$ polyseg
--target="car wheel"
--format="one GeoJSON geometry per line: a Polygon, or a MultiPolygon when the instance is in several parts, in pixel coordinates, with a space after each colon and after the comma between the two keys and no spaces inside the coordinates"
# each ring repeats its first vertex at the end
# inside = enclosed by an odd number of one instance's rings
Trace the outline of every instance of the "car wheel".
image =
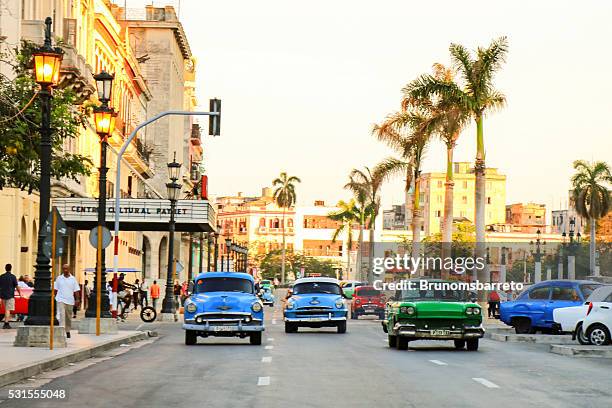
{"type": "Polygon", "coordinates": [[[338,323],[337,329],[337,333],[346,333],[347,324],[346,321],[342,321],[338,323]]]}
{"type": "Polygon", "coordinates": [[[467,350],[472,351],[477,351],[479,346],[479,339],[470,339],[466,341],[467,345],[467,350]]]}
{"type": "Polygon", "coordinates": [[[148,306],[141,309],[140,316],[142,321],[148,323],[153,322],[156,318],[157,314],[155,309],[150,306],[148,306]]]}
{"type": "Polygon", "coordinates": [[[585,334],[583,328],[582,323],[579,323],[576,328],[576,336],[579,343],[579,344],[583,345],[587,345],[591,344],[589,339],[585,334]]]}
{"type": "Polygon", "coordinates": [[[407,350],[408,346],[409,340],[407,337],[399,336],[397,338],[397,349],[400,350],[407,350]]]}
{"type": "Polygon", "coordinates": [[[294,333],[298,331],[297,326],[293,323],[286,322],[285,325],[285,333],[294,333]]]}
{"type": "Polygon", "coordinates": [[[250,344],[253,345],[261,345],[262,343],[262,332],[254,332],[249,335],[250,339],[250,344]]]}
{"type": "Polygon", "coordinates": [[[397,336],[391,335],[389,333],[388,338],[388,345],[390,348],[394,348],[397,347],[397,336]]]}
{"type": "Polygon", "coordinates": [[[186,330],[185,333],[185,344],[188,345],[195,345],[197,342],[197,335],[195,331],[191,330],[186,330]]]}
{"type": "Polygon", "coordinates": [[[531,332],[533,330],[531,326],[531,322],[530,319],[526,318],[517,318],[513,319],[512,324],[514,326],[516,334],[527,334],[531,332]]]}
{"type": "Polygon", "coordinates": [[[464,340],[454,340],[454,345],[456,349],[464,349],[465,347],[466,341],[464,340]]]}
{"type": "Polygon", "coordinates": [[[587,329],[586,336],[590,342],[590,344],[599,346],[606,345],[610,344],[611,340],[610,332],[607,327],[601,324],[596,323],[592,325],[587,329]]]}

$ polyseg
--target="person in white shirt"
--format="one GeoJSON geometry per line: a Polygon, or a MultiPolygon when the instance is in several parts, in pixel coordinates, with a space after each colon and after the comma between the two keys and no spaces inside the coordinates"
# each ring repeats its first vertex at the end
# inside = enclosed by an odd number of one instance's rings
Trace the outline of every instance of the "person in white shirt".
{"type": "Polygon", "coordinates": [[[55,298],[57,305],[59,325],[65,327],[67,338],[70,338],[70,334],[73,305],[79,305],[80,301],[79,292],[80,294],[80,287],[74,276],[71,275],[68,264],[64,264],[62,267],[62,274],[57,277],[54,284],[54,288],[56,292],[55,298]]]}

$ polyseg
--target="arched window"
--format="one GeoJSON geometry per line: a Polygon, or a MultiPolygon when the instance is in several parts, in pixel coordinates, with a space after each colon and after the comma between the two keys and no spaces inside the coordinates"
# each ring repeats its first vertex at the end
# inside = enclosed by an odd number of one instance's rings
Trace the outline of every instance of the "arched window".
{"type": "Polygon", "coordinates": [[[274,220],[274,224],[273,228],[280,228],[280,222],[278,218],[275,218],[274,220]]]}
{"type": "Polygon", "coordinates": [[[290,228],[294,227],[293,226],[293,220],[291,217],[289,220],[288,218],[287,225],[290,228]]]}
{"type": "Polygon", "coordinates": [[[259,222],[259,226],[261,227],[265,227],[266,225],[266,223],[265,218],[260,218],[259,222]]]}

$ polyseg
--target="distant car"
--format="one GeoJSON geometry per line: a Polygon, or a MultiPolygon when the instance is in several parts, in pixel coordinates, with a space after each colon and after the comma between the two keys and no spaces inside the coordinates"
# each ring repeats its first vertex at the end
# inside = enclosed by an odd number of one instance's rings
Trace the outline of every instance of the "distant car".
{"type": "Polygon", "coordinates": [[[360,286],[355,289],[351,305],[352,319],[358,319],[359,316],[368,315],[377,315],[381,320],[384,319],[385,311],[385,304],[384,297],[381,291],[376,289],[372,286],[360,286]]]}
{"type": "MultiPolygon", "coordinates": [[[[20,287],[21,297],[16,289],[14,294],[15,298],[15,309],[11,311],[11,318],[18,314],[23,315],[28,315],[28,307],[29,299],[33,291],[33,288],[20,287]]],[[[3,303],[0,303],[0,322],[4,319],[5,312],[3,303]]]]}
{"type": "Polygon", "coordinates": [[[348,311],[338,280],[332,278],[318,277],[296,279],[294,284],[292,295],[287,299],[284,311],[285,333],[292,333],[297,332],[299,327],[309,327],[313,328],[328,327],[336,327],[339,333],[345,333],[348,311]]]}
{"type": "Polygon", "coordinates": [[[274,288],[274,286],[271,280],[261,280],[260,283],[260,287],[265,287],[269,288],[273,290],[274,288]]]}
{"type": "Polygon", "coordinates": [[[184,315],[185,345],[192,345],[196,343],[198,336],[205,337],[209,336],[250,338],[250,343],[254,345],[260,345],[262,341],[262,333],[264,329],[264,319],[263,306],[255,291],[253,276],[246,273],[228,272],[209,272],[199,274],[195,279],[193,294],[184,302],[184,315]]]}
{"type": "MultiPolygon", "coordinates": [[[[586,300],[584,304],[577,306],[558,308],[553,311],[553,329],[562,333],[575,333],[579,322],[584,319],[589,308],[589,304],[593,302],[602,302],[612,294],[612,285],[604,285],[594,290],[586,300]]],[[[584,337],[579,337],[580,342],[588,343],[584,337]]]]}
{"type": "Polygon", "coordinates": [[[612,343],[612,292],[606,298],[600,301],[589,302],[586,317],[576,325],[576,330],[575,337],[586,339],[585,343],[599,346],[602,345],[608,345],[612,343]]]}
{"type": "Polygon", "coordinates": [[[342,290],[344,294],[348,299],[352,299],[354,294],[355,288],[366,285],[365,284],[365,283],[353,281],[348,281],[342,285],[342,290]]]}
{"type": "MultiPolygon", "coordinates": [[[[400,350],[407,350],[409,341],[418,340],[453,340],[456,349],[462,349],[467,346],[467,350],[476,351],[479,345],[479,339],[484,336],[484,330],[482,326],[482,308],[476,303],[471,301],[471,295],[468,291],[446,289],[442,290],[419,290],[417,284],[415,289],[408,289],[396,292],[394,299],[388,302],[386,306],[386,316],[382,324],[383,330],[388,336],[388,347],[395,347],[400,350]]],[[[430,282],[448,282],[439,280],[426,280],[430,282]]]]}
{"type": "Polygon", "coordinates": [[[275,302],[275,296],[274,296],[270,287],[262,287],[260,291],[260,295],[259,296],[262,301],[263,304],[268,306],[273,307],[275,302]]]}
{"type": "Polygon", "coordinates": [[[580,306],[593,291],[603,285],[597,282],[582,280],[552,280],[541,282],[533,285],[521,293],[516,300],[500,303],[500,319],[505,323],[515,328],[517,334],[534,333],[539,330],[546,331],[553,331],[558,327],[554,324],[553,311],[558,308],[580,306]]]}

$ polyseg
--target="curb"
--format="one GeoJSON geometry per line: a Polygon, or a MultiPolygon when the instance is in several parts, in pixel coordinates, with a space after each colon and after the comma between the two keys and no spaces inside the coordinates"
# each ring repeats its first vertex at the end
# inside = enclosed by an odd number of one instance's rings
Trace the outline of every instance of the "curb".
{"type": "Polygon", "coordinates": [[[586,346],[576,345],[571,346],[565,345],[555,345],[550,346],[549,352],[556,354],[572,357],[587,358],[601,358],[612,359],[612,347],[608,346],[592,346],[584,345],[586,346]]]}
{"type": "Polygon", "coordinates": [[[31,363],[16,368],[7,372],[0,373],[0,387],[2,387],[39,374],[43,372],[57,369],[69,364],[85,360],[90,358],[101,352],[116,348],[121,344],[137,342],[148,338],[148,332],[140,332],[127,335],[93,346],[59,356],[53,357],[35,363],[31,363]]]}
{"type": "Polygon", "coordinates": [[[522,343],[546,344],[557,345],[574,345],[577,343],[567,335],[541,335],[519,334],[490,333],[488,338],[495,341],[505,342],[522,343]]]}

